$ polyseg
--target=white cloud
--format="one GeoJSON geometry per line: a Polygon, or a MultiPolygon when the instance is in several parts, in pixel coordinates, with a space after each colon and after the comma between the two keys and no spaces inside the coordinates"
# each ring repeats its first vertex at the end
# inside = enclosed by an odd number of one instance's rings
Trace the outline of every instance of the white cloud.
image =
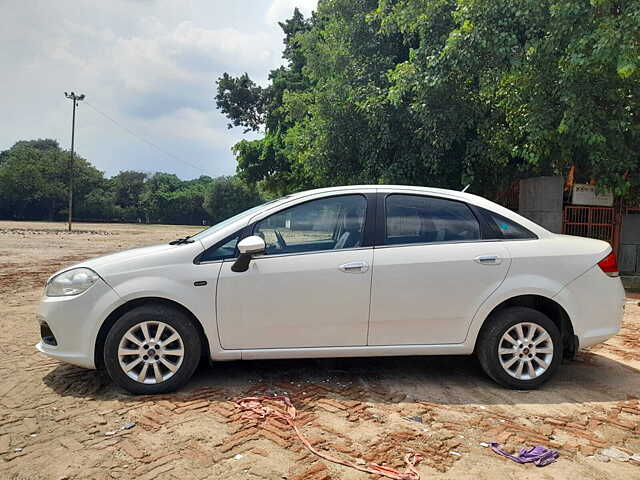
{"type": "MultiPolygon", "coordinates": [[[[235,74],[247,72],[260,83],[266,81],[268,71],[281,63],[282,35],[276,21],[288,18],[296,5],[308,16],[317,0],[256,2],[252,0],[228,2],[154,0],[150,1],[113,0],[101,2],[62,0],[34,0],[29,2],[0,2],[0,16],[4,19],[0,35],[3,89],[0,97],[4,113],[4,121],[0,133],[0,150],[10,147],[16,140],[43,137],[56,137],[65,148],[69,142],[70,104],[63,96],[63,92],[72,90],[87,94],[87,101],[123,125],[191,164],[201,165],[211,175],[232,173],[236,166],[229,148],[242,137],[241,129],[226,130],[226,119],[214,108],[215,80],[225,71],[235,74]]],[[[77,150],[99,168],[111,174],[125,168],[171,171],[187,178],[203,173],[161,154],[126,133],[86,105],[81,105],[78,115],[77,150]]]]}
{"type": "Polygon", "coordinates": [[[296,6],[305,17],[310,16],[311,13],[315,8],[317,4],[317,0],[273,0],[267,10],[265,17],[267,24],[277,24],[277,22],[290,18],[296,6]]]}

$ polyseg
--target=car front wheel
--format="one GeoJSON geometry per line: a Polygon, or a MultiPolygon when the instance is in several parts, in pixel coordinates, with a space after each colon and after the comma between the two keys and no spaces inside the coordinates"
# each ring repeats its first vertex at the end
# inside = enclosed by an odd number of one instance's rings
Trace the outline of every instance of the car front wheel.
{"type": "Polygon", "coordinates": [[[524,390],[537,388],[553,376],[561,362],[563,352],[560,332],[554,322],[541,312],[527,307],[511,307],[500,310],[492,315],[479,337],[476,353],[485,372],[498,383],[508,388],[524,390]]]}
{"type": "Polygon", "coordinates": [[[134,394],[153,394],[169,392],[177,389],[188,381],[198,365],[201,354],[201,344],[199,332],[188,317],[182,311],[163,305],[143,305],[126,313],[115,322],[106,338],[104,350],[104,362],[106,370],[114,382],[134,394]]]}

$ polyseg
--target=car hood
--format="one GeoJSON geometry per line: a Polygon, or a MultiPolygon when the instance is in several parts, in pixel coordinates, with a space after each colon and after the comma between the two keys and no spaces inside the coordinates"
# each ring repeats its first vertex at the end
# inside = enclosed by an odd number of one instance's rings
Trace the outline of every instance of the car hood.
{"type": "Polygon", "coordinates": [[[134,248],[93,258],[85,261],[75,266],[76,267],[86,267],[97,271],[98,270],[105,266],[113,266],[113,265],[144,257],[151,255],[158,255],[176,248],[177,246],[166,244],[161,244],[143,247],[134,248]]]}
{"type": "Polygon", "coordinates": [[[198,241],[191,244],[174,245],[162,244],[130,249],[90,259],[63,269],[55,273],[52,277],[62,272],[75,268],[83,267],[91,269],[103,277],[108,276],[113,273],[119,273],[142,267],[151,266],[156,266],[164,263],[168,264],[194,257],[203,250],[202,243],[198,241]]]}

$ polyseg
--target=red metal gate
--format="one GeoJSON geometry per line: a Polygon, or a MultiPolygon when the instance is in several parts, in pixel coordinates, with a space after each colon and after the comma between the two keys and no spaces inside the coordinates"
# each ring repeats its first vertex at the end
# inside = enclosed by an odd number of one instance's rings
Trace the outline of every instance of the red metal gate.
{"type": "Polygon", "coordinates": [[[562,230],[564,234],[580,236],[604,240],[614,246],[615,227],[615,213],[613,207],[573,206],[565,206],[564,209],[562,230]]]}

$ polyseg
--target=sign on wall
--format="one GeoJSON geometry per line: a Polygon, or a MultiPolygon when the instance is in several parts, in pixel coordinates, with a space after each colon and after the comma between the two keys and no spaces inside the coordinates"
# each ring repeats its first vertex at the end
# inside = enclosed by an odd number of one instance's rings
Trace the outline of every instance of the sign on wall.
{"type": "Polygon", "coordinates": [[[613,194],[610,192],[603,192],[599,194],[596,194],[596,186],[588,184],[574,184],[572,195],[572,204],[577,205],[584,205],[610,207],[613,206],[613,194]]]}

